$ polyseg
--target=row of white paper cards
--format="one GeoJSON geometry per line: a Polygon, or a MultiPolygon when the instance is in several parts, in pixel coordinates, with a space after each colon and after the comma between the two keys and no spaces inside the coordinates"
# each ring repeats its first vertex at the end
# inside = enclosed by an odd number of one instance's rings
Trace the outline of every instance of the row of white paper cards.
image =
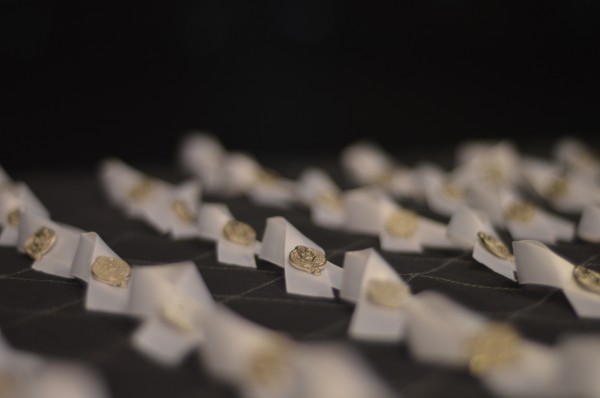
{"type": "MultiPolygon", "coordinates": [[[[597,375],[600,370],[600,337],[570,337],[556,347],[549,347],[526,340],[510,325],[487,319],[459,305],[441,294],[426,291],[413,295],[405,282],[374,249],[346,253],[344,263],[344,276],[340,297],[356,304],[351,323],[349,333],[355,339],[386,342],[406,341],[414,357],[421,361],[459,368],[467,368],[473,376],[481,379],[486,386],[499,396],[510,397],[597,397],[600,385],[597,375]]],[[[530,243],[524,242],[523,250],[530,243]]]]}
{"type": "Polygon", "coordinates": [[[46,360],[36,355],[19,351],[11,348],[0,334],[0,396],[10,398],[108,398],[109,394],[98,376],[90,369],[81,364],[46,360]]]}

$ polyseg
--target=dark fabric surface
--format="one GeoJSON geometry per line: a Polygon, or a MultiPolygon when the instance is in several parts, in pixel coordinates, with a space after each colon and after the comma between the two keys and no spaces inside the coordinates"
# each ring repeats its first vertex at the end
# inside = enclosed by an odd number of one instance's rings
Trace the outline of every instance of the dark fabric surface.
{"type": "MultiPolygon", "coordinates": [[[[299,341],[342,341],[356,348],[383,379],[396,391],[406,397],[471,396],[490,396],[484,387],[464,370],[454,370],[415,361],[404,344],[358,343],[350,340],[346,333],[354,306],[339,300],[315,299],[286,295],[282,269],[258,260],[258,270],[218,265],[213,244],[196,240],[176,241],[156,233],[142,222],[128,219],[105,200],[96,177],[92,172],[71,172],[31,173],[15,176],[28,184],[50,211],[53,219],[98,233],[112,249],[133,265],[149,266],[154,264],[193,259],[214,298],[243,316],[261,325],[287,333],[299,341]]],[[[0,329],[14,347],[46,356],[80,360],[98,369],[105,378],[115,398],[146,397],[235,397],[236,393],[229,387],[211,379],[194,356],[190,355],[182,365],[171,369],[157,365],[132,348],[129,339],[139,322],[128,317],[84,311],[85,285],[77,281],[59,278],[31,270],[29,259],[12,248],[0,248],[0,329]]],[[[562,292],[542,286],[520,286],[496,274],[474,261],[469,253],[428,250],[422,254],[400,254],[382,253],[397,272],[408,282],[415,293],[429,289],[444,293],[465,306],[491,318],[508,320],[527,337],[546,344],[553,344],[565,333],[596,333],[600,331],[600,320],[578,319],[562,292]]],[[[253,225],[261,237],[266,217],[283,215],[301,231],[325,248],[329,261],[342,266],[344,252],[379,246],[376,238],[325,229],[312,224],[307,210],[296,208],[285,210],[257,206],[242,198],[233,199],[205,198],[227,203],[236,217],[253,225]]],[[[600,265],[600,247],[582,242],[559,244],[553,248],[570,260],[593,267],[600,265]]],[[[166,168],[144,168],[149,174],[175,181],[182,177],[166,168]]],[[[302,164],[288,162],[289,177],[296,176],[302,164]]],[[[338,181],[339,172],[329,167],[338,181]]]]}

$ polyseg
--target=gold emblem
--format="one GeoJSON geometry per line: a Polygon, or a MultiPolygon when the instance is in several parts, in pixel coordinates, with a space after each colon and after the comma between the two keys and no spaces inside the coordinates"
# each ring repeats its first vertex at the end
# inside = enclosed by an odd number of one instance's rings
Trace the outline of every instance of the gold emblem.
{"type": "Polygon", "coordinates": [[[600,294],[600,273],[583,266],[578,265],[573,268],[573,276],[576,282],[584,289],[597,294],[600,294]]]}
{"type": "Polygon", "coordinates": [[[149,178],[143,178],[129,191],[128,196],[132,201],[137,202],[143,201],[151,196],[155,190],[155,184],[153,180],[149,178]]]}
{"type": "Polygon", "coordinates": [[[543,196],[549,200],[554,201],[558,200],[563,197],[569,192],[570,188],[570,183],[567,177],[562,176],[555,179],[549,184],[544,191],[543,196]]]}
{"type": "Polygon", "coordinates": [[[256,232],[253,227],[248,224],[235,220],[230,220],[224,225],[223,230],[223,235],[227,240],[240,245],[249,246],[253,245],[256,239],[256,232]]]}
{"type": "Polygon", "coordinates": [[[256,179],[258,183],[268,185],[272,185],[278,182],[281,178],[279,174],[275,171],[271,169],[264,168],[260,168],[257,172],[256,179]]]}
{"type": "Polygon", "coordinates": [[[534,204],[525,200],[520,202],[514,202],[510,204],[506,210],[505,214],[510,220],[524,223],[528,223],[534,217],[536,209],[534,204]]]}
{"type": "Polygon", "coordinates": [[[20,220],[20,210],[18,209],[12,210],[14,211],[9,212],[7,216],[7,220],[8,224],[15,227],[19,226],[20,220]]]}
{"type": "Polygon", "coordinates": [[[339,194],[333,191],[326,191],[317,196],[317,200],[321,203],[325,204],[327,206],[332,208],[339,209],[343,207],[343,203],[342,199],[339,194]]]}
{"type": "Polygon", "coordinates": [[[515,260],[514,256],[504,242],[487,233],[480,231],[478,235],[479,240],[487,251],[499,258],[507,261],[514,262],[515,260]]]}
{"type": "Polygon", "coordinates": [[[495,367],[512,362],[518,358],[520,354],[520,338],[518,333],[514,328],[507,324],[496,322],[490,325],[483,331],[470,341],[467,348],[469,357],[469,369],[472,374],[478,376],[486,374],[495,367]]]}
{"type": "Polygon", "coordinates": [[[483,178],[485,181],[497,186],[502,184],[505,180],[505,173],[500,163],[496,162],[489,162],[484,165],[482,172],[483,172],[483,178]]]}
{"type": "Polygon", "coordinates": [[[127,287],[130,275],[131,275],[131,268],[127,262],[119,258],[104,256],[97,257],[92,265],[91,272],[93,277],[100,282],[112,286],[122,288],[127,287]]]}
{"type": "Polygon", "coordinates": [[[291,348],[291,344],[286,337],[277,336],[268,346],[259,350],[251,356],[249,363],[249,374],[250,378],[254,383],[265,386],[271,386],[281,381],[289,370],[288,364],[291,348]]]}
{"type": "Polygon", "coordinates": [[[26,253],[36,261],[42,258],[46,253],[50,251],[55,244],[57,239],[55,231],[49,228],[45,227],[41,227],[31,236],[26,240],[24,249],[26,253]]]}
{"type": "Polygon", "coordinates": [[[294,248],[289,255],[290,264],[295,268],[314,275],[320,275],[326,265],[327,260],[324,253],[316,249],[300,245],[294,248]]]}
{"type": "Polygon", "coordinates": [[[368,282],[367,289],[367,296],[370,301],[378,305],[396,309],[402,308],[408,296],[410,291],[408,286],[397,281],[389,280],[373,279],[368,282]]]}
{"type": "Polygon", "coordinates": [[[174,200],[171,205],[171,208],[174,213],[182,222],[190,224],[194,224],[196,221],[196,214],[193,213],[189,207],[184,201],[180,200],[174,200]]]}
{"type": "Polygon", "coordinates": [[[386,222],[386,230],[393,236],[409,239],[413,237],[419,225],[419,219],[417,214],[411,210],[403,209],[396,209],[391,213],[386,222]]]}
{"type": "Polygon", "coordinates": [[[459,201],[463,199],[465,195],[465,191],[455,184],[448,182],[444,184],[443,184],[441,188],[441,191],[444,196],[448,199],[452,200],[453,201],[459,201]]]}
{"type": "Polygon", "coordinates": [[[182,296],[177,295],[168,299],[162,308],[161,315],[163,320],[185,332],[192,332],[199,315],[198,310],[198,304],[192,300],[182,296]]]}

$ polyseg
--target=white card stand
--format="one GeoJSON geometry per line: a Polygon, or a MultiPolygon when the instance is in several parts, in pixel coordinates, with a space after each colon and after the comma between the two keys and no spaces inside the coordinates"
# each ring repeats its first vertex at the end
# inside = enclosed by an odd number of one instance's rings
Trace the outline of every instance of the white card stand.
{"type": "MultiPolygon", "coordinates": [[[[461,205],[464,204],[464,198],[454,198],[444,193],[443,186],[445,182],[445,177],[439,176],[434,176],[432,173],[422,180],[423,187],[426,201],[430,209],[439,214],[445,216],[451,216],[456,209],[461,205]]],[[[458,189],[464,189],[462,185],[455,183],[451,183],[457,186],[458,189]]]]}
{"type": "Polygon", "coordinates": [[[596,204],[590,204],[584,208],[577,230],[577,234],[580,239],[590,242],[595,243],[600,243],[600,205],[596,204]]]}
{"type": "Polygon", "coordinates": [[[328,261],[321,275],[313,275],[295,268],[290,264],[289,254],[296,246],[302,245],[323,251],[322,248],[302,234],[283,217],[272,217],[267,219],[266,227],[262,242],[259,258],[284,268],[286,287],[287,293],[308,296],[334,298],[332,288],[341,288],[342,269],[328,261]]]}
{"type": "Polygon", "coordinates": [[[341,157],[341,163],[344,170],[358,185],[368,185],[376,183],[384,175],[394,168],[394,164],[388,155],[384,153],[382,149],[370,142],[359,142],[345,148],[342,152],[341,157]]]}
{"type": "MultiPolygon", "coordinates": [[[[409,315],[407,340],[412,354],[421,361],[454,367],[465,367],[469,362],[468,347],[471,340],[485,329],[490,322],[478,314],[463,307],[438,293],[425,291],[416,295],[406,308],[409,315]]],[[[518,357],[514,362],[496,367],[483,377],[483,383],[496,393],[503,396],[536,396],[541,389],[551,391],[554,387],[558,358],[550,349],[522,340],[518,357]]]]}
{"type": "Polygon", "coordinates": [[[217,139],[209,134],[205,134],[193,132],[184,138],[180,146],[179,157],[183,169],[197,177],[207,191],[212,193],[216,191],[218,177],[226,152],[217,139]]]}
{"type": "MultiPolygon", "coordinates": [[[[108,312],[120,314],[127,314],[129,307],[130,283],[124,288],[110,286],[96,280],[91,274],[91,268],[96,258],[100,256],[104,256],[121,258],[94,232],[80,234],[79,243],[74,258],[71,270],[71,274],[75,277],[82,280],[88,284],[87,288],[85,305],[87,310],[108,312]]],[[[135,268],[132,267],[131,274],[135,274],[135,268]]]]}
{"type": "Polygon", "coordinates": [[[558,375],[560,382],[562,396],[567,396],[587,398],[597,398],[600,390],[600,378],[597,377],[600,372],[600,339],[596,336],[569,336],[559,344],[557,348],[558,354],[562,360],[561,370],[558,375]]]}
{"type": "Polygon", "coordinates": [[[202,205],[199,211],[199,236],[204,239],[215,242],[217,246],[217,259],[219,263],[247,267],[256,268],[255,253],[259,253],[260,244],[257,240],[253,246],[246,246],[231,242],[226,239],[223,234],[223,229],[226,223],[234,218],[226,205],[218,203],[210,203],[202,205]]]}
{"type": "Polygon", "coordinates": [[[554,253],[542,243],[530,240],[513,242],[513,246],[516,262],[519,284],[539,284],[561,289],[579,317],[600,318],[600,295],[587,291],[578,284],[573,276],[573,264],[554,253]]]}
{"type": "Polygon", "coordinates": [[[494,226],[503,229],[505,228],[505,217],[502,204],[505,197],[512,194],[502,189],[488,185],[474,183],[469,185],[467,189],[467,196],[466,201],[469,206],[483,212],[494,226]]]}
{"type": "Polygon", "coordinates": [[[50,361],[28,382],[26,398],[35,398],[39,397],[50,398],[108,398],[110,395],[107,389],[100,379],[98,375],[90,369],[79,364],[50,361]]]}
{"type": "Polygon", "coordinates": [[[42,216],[49,217],[49,212],[38,199],[24,183],[18,183],[10,185],[10,187],[0,192],[0,217],[4,223],[0,235],[0,246],[17,246],[19,231],[19,226],[15,226],[5,221],[11,212],[17,210],[24,211],[42,216]]]}
{"type": "Polygon", "coordinates": [[[386,280],[406,285],[400,277],[380,255],[373,249],[367,249],[359,251],[346,252],[344,262],[344,273],[340,297],[356,303],[349,329],[349,335],[355,339],[370,341],[391,342],[397,342],[403,338],[406,327],[406,316],[404,310],[385,307],[373,303],[368,297],[368,285],[371,280],[386,280]]]}
{"type": "Polygon", "coordinates": [[[318,199],[320,195],[331,192],[336,193],[340,192],[339,188],[336,184],[326,172],[317,168],[312,167],[303,171],[300,175],[296,184],[295,190],[296,194],[302,203],[308,206],[319,200],[318,199]]]}
{"type": "Polygon", "coordinates": [[[236,196],[248,192],[256,183],[259,171],[261,170],[261,166],[251,156],[241,153],[233,153],[227,155],[223,160],[222,165],[215,179],[215,192],[227,196],[236,196]]]}
{"type": "Polygon", "coordinates": [[[419,186],[412,170],[405,167],[396,167],[391,173],[389,181],[384,184],[386,189],[393,195],[398,197],[413,198],[418,198],[420,194],[419,186]]]}
{"type": "Polygon", "coordinates": [[[258,180],[248,189],[247,194],[250,199],[255,203],[262,206],[276,207],[284,209],[290,207],[297,199],[295,195],[295,183],[292,181],[278,177],[270,181],[265,182],[258,180]]]}
{"type": "Polygon", "coordinates": [[[382,210],[386,208],[390,208],[394,206],[391,199],[380,189],[372,187],[366,187],[346,191],[343,196],[344,213],[346,214],[345,227],[349,231],[357,233],[362,233],[375,236],[379,235],[382,225],[382,210]]]}
{"type": "Polygon", "coordinates": [[[310,205],[311,221],[316,225],[327,228],[342,229],[346,220],[346,216],[343,204],[341,207],[333,206],[331,204],[318,200],[316,200],[310,205]]]}
{"type": "Polygon", "coordinates": [[[585,177],[590,182],[594,182],[600,174],[600,161],[591,156],[594,152],[581,141],[573,137],[566,137],[558,142],[555,147],[554,154],[559,162],[578,174],[580,176],[585,177]]]}
{"type": "Polygon", "coordinates": [[[354,352],[339,344],[322,344],[308,344],[298,345],[294,359],[296,366],[299,370],[299,377],[302,386],[301,392],[293,397],[304,398],[324,397],[333,398],[363,398],[367,397],[388,398],[395,396],[364,363],[354,352]]]}
{"type": "Polygon", "coordinates": [[[244,398],[296,398],[304,396],[298,394],[302,387],[293,364],[295,346],[290,347],[290,362],[284,364],[279,378],[274,383],[261,383],[256,380],[251,371],[254,359],[263,352],[271,350],[273,342],[282,337],[276,333],[242,318],[224,307],[219,307],[212,315],[204,330],[206,341],[200,353],[204,364],[209,373],[219,379],[232,384],[237,387],[244,398]]]}
{"type": "Polygon", "coordinates": [[[462,247],[447,238],[447,230],[446,225],[418,215],[418,225],[416,230],[410,238],[405,238],[392,235],[386,228],[386,220],[394,211],[401,208],[394,203],[388,206],[382,206],[380,210],[382,220],[379,235],[380,243],[382,250],[393,252],[411,252],[420,253],[426,247],[441,249],[454,249],[462,247]]]}
{"type": "Polygon", "coordinates": [[[194,262],[185,262],[174,264],[139,267],[130,282],[131,286],[131,293],[128,313],[146,319],[132,337],[133,344],[138,349],[159,362],[169,366],[178,364],[184,356],[204,341],[203,325],[209,317],[214,305],[212,297],[198,272],[194,262]],[[185,306],[193,308],[189,323],[194,327],[190,330],[184,330],[168,322],[162,315],[165,306],[170,300],[181,300],[185,302],[185,306]]]}
{"type": "Polygon", "coordinates": [[[66,278],[72,278],[71,272],[71,268],[78,245],[79,241],[79,237],[82,231],[76,232],[71,228],[67,228],[56,223],[44,216],[40,216],[36,214],[27,212],[20,212],[19,240],[18,238],[17,248],[21,253],[25,253],[25,243],[39,228],[44,227],[52,229],[56,235],[56,241],[53,247],[45,254],[40,259],[33,262],[32,268],[38,271],[66,278]]]}
{"type": "Polygon", "coordinates": [[[166,195],[161,196],[160,200],[152,202],[152,206],[145,214],[146,221],[158,231],[162,233],[169,233],[173,239],[188,239],[198,236],[198,231],[197,222],[190,222],[182,220],[173,209],[173,203],[180,200],[187,208],[191,214],[197,214],[198,212],[201,189],[199,183],[191,181],[172,188],[166,195]]]}
{"type": "MultiPolygon", "coordinates": [[[[552,244],[558,241],[571,241],[575,236],[575,227],[573,223],[562,218],[551,214],[536,206],[535,212],[531,220],[524,222],[516,220],[512,220],[508,217],[505,217],[505,224],[513,239],[514,240],[533,239],[552,244]]],[[[507,200],[503,207],[507,209],[511,202],[507,200]]]]}

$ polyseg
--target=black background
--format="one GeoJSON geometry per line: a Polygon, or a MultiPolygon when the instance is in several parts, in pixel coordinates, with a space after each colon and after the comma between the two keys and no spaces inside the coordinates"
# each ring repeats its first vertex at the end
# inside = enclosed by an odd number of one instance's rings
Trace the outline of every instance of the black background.
{"type": "Polygon", "coordinates": [[[246,1],[242,0],[174,1],[131,3],[124,1],[38,1],[0,0],[0,59],[2,74],[0,128],[3,138],[0,162],[7,170],[68,166],[91,167],[103,156],[116,155],[130,161],[172,161],[181,133],[195,128],[212,130],[230,148],[266,154],[336,153],[341,146],[363,136],[378,140],[391,150],[450,145],[470,137],[511,137],[525,143],[545,142],[565,133],[592,137],[598,126],[598,39],[600,35],[600,4],[596,0],[517,2],[434,0],[383,2],[316,0],[246,1]]]}

